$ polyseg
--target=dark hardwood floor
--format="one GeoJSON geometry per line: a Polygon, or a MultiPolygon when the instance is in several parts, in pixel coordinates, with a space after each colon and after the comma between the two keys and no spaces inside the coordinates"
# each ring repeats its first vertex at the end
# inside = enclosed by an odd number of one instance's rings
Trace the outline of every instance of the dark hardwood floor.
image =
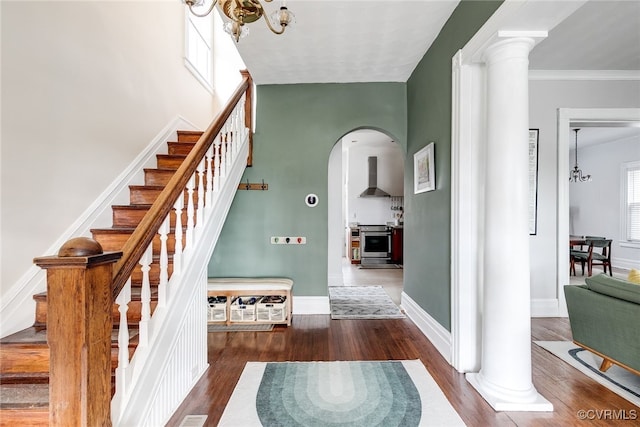
{"type": "MultiPolygon", "coordinates": [[[[640,409],[597,383],[536,345],[532,343],[533,381],[538,391],[555,405],[553,413],[519,412],[495,412],[466,381],[464,376],[451,367],[410,320],[331,320],[328,315],[294,316],[292,327],[277,327],[271,332],[253,332],[209,333],[209,369],[171,419],[167,426],[178,426],[186,415],[208,415],[207,426],[216,425],[247,361],[306,361],[420,359],[468,426],[625,426],[640,425],[638,420],[612,420],[621,409],[629,417],[636,413],[640,421],[640,409]],[[610,410],[600,419],[581,420],[577,414],[582,411],[610,410]]],[[[571,340],[568,318],[540,318],[532,320],[532,340],[571,340]]]]}

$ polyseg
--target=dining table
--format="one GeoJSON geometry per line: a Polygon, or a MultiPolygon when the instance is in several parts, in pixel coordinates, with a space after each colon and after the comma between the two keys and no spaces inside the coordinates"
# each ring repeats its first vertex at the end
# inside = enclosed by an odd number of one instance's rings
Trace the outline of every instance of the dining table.
{"type": "Polygon", "coordinates": [[[569,245],[571,249],[574,246],[579,246],[586,245],[587,243],[585,236],[571,235],[569,237],[569,245]]]}

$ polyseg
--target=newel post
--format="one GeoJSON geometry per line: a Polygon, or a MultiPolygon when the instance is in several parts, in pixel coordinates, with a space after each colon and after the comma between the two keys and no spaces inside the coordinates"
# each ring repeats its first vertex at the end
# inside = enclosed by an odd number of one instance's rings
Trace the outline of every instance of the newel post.
{"type": "Polygon", "coordinates": [[[49,389],[49,426],[111,426],[110,412],[111,392],[111,334],[113,325],[112,314],[112,270],[114,263],[121,258],[122,252],[103,253],[101,246],[95,240],[79,237],[70,240],[61,247],[57,256],[34,258],[34,263],[47,271],[47,338],[50,352],[49,389]]]}

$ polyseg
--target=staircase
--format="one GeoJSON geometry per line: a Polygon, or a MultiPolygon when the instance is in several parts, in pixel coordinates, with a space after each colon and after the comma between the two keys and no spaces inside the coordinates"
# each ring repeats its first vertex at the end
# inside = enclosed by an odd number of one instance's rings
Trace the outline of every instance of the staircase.
{"type": "MultiPolygon", "coordinates": [[[[36,302],[35,322],[33,326],[4,338],[0,340],[0,392],[2,403],[0,410],[0,425],[48,425],[49,348],[46,341],[47,311],[47,293],[33,295],[36,302]],[[25,424],[25,418],[29,420],[29,424],[25,424]]],[[[177,141],[168,143],[168,155],[157,155],[157,169],[145,169],[145,185],[130,186],[130,205],[112,205],[113,217],[112,227],[91,229],[93,239],[100,243],[104,251],[120,251],[124,245],[169,180],[198,140],[203,132],[179,131],[177,141]]],[[[142,271],[140,265],[134,271],[131,277],[131,301],[128,306],[127,315],[128,324],[135,325],[141,320],[141,309],[142,271]]],[[[155,310],[157,303],[157,289],[160,282],[160,270],[159,266],[160,248],[158,241],[153,246],[153,260],[149,274],[151,290],[151,312],[155,310]]],[[[114,329],[111,360],[114,374],[118,363],[117,329],[114,329]]],[[[132,357],[137,345],[138,334],[135,327],[130,328],[129,352],[132,357]]],[[[173,271],[173,255],[175,242],[168,244],[169,256],[169,276],[173,271]]],[[[118,327],[120,319],[118,305],[114,303],[112,310],[114,326],[118,327]]],[[[183,229],[186,233],[186,212],[183,213],[183,229]]],[[[175,213],[171,225],[175,228],[175,213]]]]}
{"type": "MultiPolygon", "coordinates": [[[[250,135],[244,128],[245,101],[250,101],[250,77],[246,74],[233,105],[228,105],[219,116],[205,132],[177,131],[177,140],[167,142],[167,154],[156,154],[156,168],[144,169],[144,185],[129,185],[129,205],[112,205],[112,227],[91,229],[92,239],[99,243],[105,253],[122,251],[125,255],[113,265],[113,304],[108,310],[113,321],[110,346],[111,376],[111,420],[99,420],[102,425],[157,425],[168,418],[206,368],[206,268],[246,164],[250,135]],[[193,162],[193,151],[204,153],[185,188],[173,191],[178,197],[164,210],[170,212],[164,220],[150,220],[171,186],[189,161],[193,162]],[[128,261],[129,246],[141,253],[134,262],[128,261]],[[150,232],[142,230],[149,223],[161,224],[150,232]],[[148,235],[149,243],[140,245],[140,236],[148,235]],[[119,277],[128,277],[126,283],[118,284],[119,277]],[[202,328],[193,327],[202,321],[202,328]],[[168,323],[172,328],[161,328],[168,323]]],[[[81,418],[65,418],[55,410],[50,414],[49,391],[53,384],[64,384],[65,378],[50,377],[50,348],[47,342],[47,325],[50,303],[46,292],[33,295],[36,302],[35,322],[32,326],[0,340],[0,426],[64,425],[81,418]]],[[[82,409],[76,417],[85,417],[92,407],[82,409]]]]}

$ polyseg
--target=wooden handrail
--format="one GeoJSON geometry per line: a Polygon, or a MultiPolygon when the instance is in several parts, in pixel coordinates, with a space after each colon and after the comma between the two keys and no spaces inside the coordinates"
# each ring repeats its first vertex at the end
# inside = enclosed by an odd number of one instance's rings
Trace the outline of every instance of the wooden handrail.
{"type": "Polygon", "coordinates": [[[252,79],[247,71],[241,71],[242,81],[222,111],[218,114],[196,143],[194,147],[172,177],[122,248],[123,257],[115,264],[112,285],[112,293],[114,299],[118,296],[145,251],[152,241],[165,219],[169,214],[175,202],[182,194],[189,180],[195,173],[198,166],[235,107],[245,93],[247,94],[245,101],[245,124],[250,127],[252,122],[251,113],[251,99],[252,79]]]}

